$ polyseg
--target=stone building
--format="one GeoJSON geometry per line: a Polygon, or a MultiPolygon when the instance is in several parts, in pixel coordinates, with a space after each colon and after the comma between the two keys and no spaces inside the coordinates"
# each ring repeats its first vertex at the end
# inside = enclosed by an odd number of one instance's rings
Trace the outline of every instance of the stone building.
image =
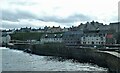
{"type": "Polygon", "coordinates": [[[69,31],[69,28],[65,28],[65,26],[62,30],[62,32],[66,32],[69,31]]]}
{"type": "Polygon", "coordinates": [[[64,42],[66,46],[71,46],[80,45],[81,43],[81,37],[83,33],[81,32],[83,31],[68,31],[70,32],[65,32],[63,35],[63,42],[64,42]]]}
{"type": "Polygon", "coordinates": [[[84,31],[84,33],[82,37],[81,38],[81,44],[85,44],[96,45],[100,45],[111,44],[115,44],[115,40],[114,35],[113,33],[107,30],[95,30],[93,31],[84,31]]]}
{"type": "Polygon", "coordinates": [[[58,43],[62,43],[64,41],[62,39],[63,35],[61,34],[45,34],[41,37],[40,42],[43,43],[56,43],[54,42],[58,43]]]}
{"type": "Polygon", "coordinates": [[[106,32],[104,31],[94,30],[96,31],[84,31],[84,33],[82,37],[81,38],[81,44],[105,44],[106,42],[106,32]]]}
{"type": "Polygon", "coordinates": [[[91,21],[93,22],[88,22],[84,24],[81,23],[78,27],[78,30],[99,30],[97,29],[102,30],[109,30],[110,27],[107,25],[105,25],[102,23],[91,21]]]}
{"type": "Polygon", "coordinates": [[[54,33],[58,32],[62,32],[62,29],[59,25],[59,27],[52,26],[54,27],[49,28],[47,31],[47,32],[54,33]]]}

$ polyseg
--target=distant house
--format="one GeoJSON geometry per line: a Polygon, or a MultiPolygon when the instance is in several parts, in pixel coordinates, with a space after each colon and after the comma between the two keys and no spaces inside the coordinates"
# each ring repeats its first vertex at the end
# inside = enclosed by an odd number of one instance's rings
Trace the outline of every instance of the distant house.
{"type": "Polygon", "coordinates": [[[2,30],[3,33],[12,34],[15,32],[15,29],[11,29],[7,30],[2,30]]]}
{"type": "Polygon", "coordinates": [[[105,30],[96,30],[94,31],[84,31],[84,33],[82,37],[81,38],[81,44],[87,44],[98,45],[111,44],[115,43],[112,32],[110,35],[109,31],[105,30]]]}
{"type": "Polygon", "coordinates": [[[93,22],[88,22],[84,24],[81,23],[78,27],[77,31],[78,30],[98,30],[99,27],[99,30],[109,30],[110,27],[107,25],[103,25],[103,23],[96,22],[92,21],[93,22]]]}
{"type": "Polygon", "coordinates": [[[73,26],[69,28],[69,31],[77,31],[78,29],[78,27],[73,26]]]}
{"type": "Polygon", "coordinates": [[[71,46],[80,45],[81,43],[81,37],[83,34],[83,32],[81,31],[67,31],[69,32],[65,32],[63,36],[63,42],[64,42],[66,46],[71,46]]]}
{"type": "Polygon", "coordinates": [[[18,31],[23,32],[30,32],[31,30],[31,26],[30,28],[26,27],[27,28],[22,28],[18,31]]]}
{"type": "Polygon", "coordinates": [[[1,41],[3,41],[0,43],[4,44],[8,44],[11,40],[11,39],[10,35],[6,33],[2,33],[1,41]]]}
{"type": "Polygon", "coordinates": [[[41,43],[52,43],[55,42],[53,43],[57,42],[60,43],[64,41],[62,39],[63,35],[61,34],[45,34],[41,37],[40,41],[41,39],[41,43]]]}
{"type": "Polygon", "coordinates": [[[62,30],[63,32],[67,32],[69,29],[70,28],[65,28],[65,26],[62,30]]]}
{"type": "Polygon", "coordinates": [[[45,30],[44,29],[40,29],[36,32],[45,32],[45,30]]]}
{"type": "Polygon", "coordinates": [[[45,26],[44,29],[45,32],[50,32],[48,30],[50,29],[50,25],[49,27],[45,26]]]}
{"type": "Polygon", "coordinates": [[[54,33],[58,32],[62,32],[62,28],[60,26],[58,27],[53,26],[53,27],[48,29],[47,32],[54,33]]]}
{"type": "Polygon", "coordinates": [[[106,32],[102,32],[102,31],[97,30],[95,31],[84,31],[84,33],[81,39],[81,43],[84,44],[105,44],[106,42],[106,32]]]}
{"type": "Polygon", "coordinates": [[[31,32],[43,32],[44,34],[45,30],[43,29],[31,29],[30,33],[31,32]]]}

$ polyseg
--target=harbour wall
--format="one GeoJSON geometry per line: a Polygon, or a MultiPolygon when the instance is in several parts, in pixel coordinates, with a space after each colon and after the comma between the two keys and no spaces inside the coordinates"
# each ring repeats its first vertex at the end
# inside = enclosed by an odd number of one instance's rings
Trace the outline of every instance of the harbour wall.
{"type": "Polygon", "coordinates": [[[63,43],[59,44],[61,43],[50,43],[48,44],[37,44],[31,45],[31,46],[27,44],[28,45],[24,44],[17,44],[11,47],[12,48],[21,50],[28,49],[28,48],[32,50],[32,53],[40,55],[48,56],[52,56],[63,57],[68,58],[75,59],[81,62],[85,63],[89,62],[87,63],[93,63],[98,65],[99,66],[103,67],[108,68],[108,70],[109,72],[107,73],[120,73],[120,58],[117,57],[113,55],[108,53],[102,52],[98,50],[90,48],[70,48],[66,47],[63,43]]]}

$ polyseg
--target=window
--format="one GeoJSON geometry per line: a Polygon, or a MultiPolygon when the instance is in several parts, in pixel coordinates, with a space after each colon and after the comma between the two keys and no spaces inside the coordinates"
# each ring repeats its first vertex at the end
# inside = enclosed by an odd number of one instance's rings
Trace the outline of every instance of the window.
{"type": "Polygon", "coordinates": [[[105,36],[104,32],[102,35],[103,36],[105,36]]]}
{"type": "Polygon", "coordinates": [[[100,43],[103,44],[103,42],[100,43]]]}
{"type": "Polygon", "coordinates": [[[103,37],[101,37],[101,40],[103,40],[103,37]]]}
{"type": "Polygon", "coordinates": [[[88,36],[91,37],[91,35],[88,36]]]}
{"type": "Polygon", "coordinates": [[[93,40],[92,43],[93,44],[94,44],[93,40]]]}
{"type": "Polygon", "coordinates": [[[100,45],[100,42],[99,43],[100,45]]]}
{"type": "Polygon", "coordinates": [[[82,38],[85,39],[85,37],[82,38]]]}

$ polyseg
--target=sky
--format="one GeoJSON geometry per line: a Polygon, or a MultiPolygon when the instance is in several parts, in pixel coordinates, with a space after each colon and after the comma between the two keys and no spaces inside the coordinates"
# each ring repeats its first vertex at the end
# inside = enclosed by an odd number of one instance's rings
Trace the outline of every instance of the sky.
{"type": "Polygon", "coordinates": [[[1,14],[0,15],[1,18],[0,19],[2,26],[1,24],[0,29],[11,29],[15,28],[28,27],[37,28],[47,26],[56,26],[66,27],[77,26],[81,23],[84,23],[94,21],[92,20],[97,21],[101,23],[108,24],[112,22],[117,22],[118,20],[118,4],[119,0],[1,0],[0,5],[1,14]]]}

